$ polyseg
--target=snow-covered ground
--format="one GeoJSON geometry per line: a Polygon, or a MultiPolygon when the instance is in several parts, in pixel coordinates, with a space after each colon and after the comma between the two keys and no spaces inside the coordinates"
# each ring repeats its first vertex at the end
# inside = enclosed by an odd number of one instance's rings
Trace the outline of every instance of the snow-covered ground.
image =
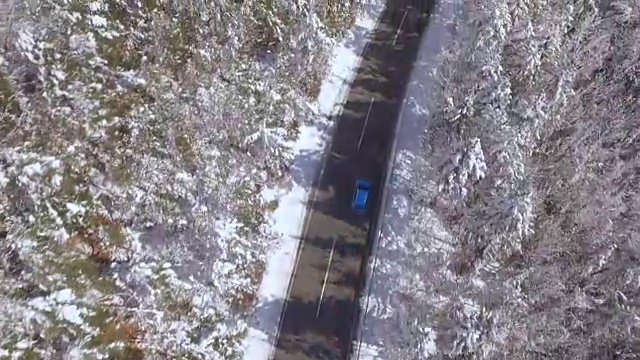
{"type": "Polygon", "coordinates": [[[272,215],[273,228],[280,236],[275,247],[267,255],[268,260],[264,278],[259,289],[256,312],[250,322],[250,327],[244,346],[244,360],[268,359],[272,351],[277,332],[279,319],[287,294],[291,274],[296,264],[298,247],[306,210],[306,203],[310,194],[313,178],[317,176],[323,160],[323,154],[330,140],[334,116],[340,112],[348,91],[350,83],[360,63],[361,55],[370,33],[375,27],[385,3],[381,0],[372,0],[364,4],[356,19],[354,27],[346,33],[345,37],[334,45],[331,60],[331,67],[327,77],[323,82],[317,100],[310,105],[315,116],[311,124],[300,127],[300,136],[293,145],[294,158],[292,167],[293,179],[292,185],[285,189],[266,189],[263,193],[266,202],[277,200],[279,205],[272,215]],[[268,303],[277,303],[281,306],[262,306],[268,303]]]}
{"type": "MultiPolygon", "coordinates": [[[[393,152],[395,157],[391,164],[387,179],[388,184],[383,203],[380,225],[380,236],[369,260],[369,280],[363,294],[360,339],[353,358],[357,360],[423,358],[433,349],[433,338],[426,327],[423,333],[417,333],[412,329],[419,323],[418,310],[420,303],[406,304],[412,300],[411,294],[420,290],[408,274],[413,273],[415,263],[427,260],[425,254],[430,251],[434,253],[441,250],[420,248],[415,246],[411,232],[415,205],[412,200],[412,185],[417,179],[415,175],[419,173],[418,157],[423,139],[415,134],[422,134],[426,126],[427,115],[433,107],[431,94],[437,80],[431,75],[437,66],[439,54],[453,37],[453,20],[461,16],[461,1],[445,0],[437,4],[422,42],[407,90],[397,126],[393,152]]],[[[447,234],[435,219],[427,217],[424,221],[431,222],[431,235],[443,245],[438,249],[445,251],[447,234]]]]}

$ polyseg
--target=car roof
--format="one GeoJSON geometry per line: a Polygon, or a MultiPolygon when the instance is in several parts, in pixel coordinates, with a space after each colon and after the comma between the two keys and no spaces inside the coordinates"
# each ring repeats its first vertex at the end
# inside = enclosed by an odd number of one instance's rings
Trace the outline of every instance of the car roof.
{"type": "Polygon", "coordinates": [[[356,206],[360,207],[364,207],[366,203],[368,195],[368,192],[366,191],[361,190],[357,190],[354,197],[353,202],[356,206]]]}

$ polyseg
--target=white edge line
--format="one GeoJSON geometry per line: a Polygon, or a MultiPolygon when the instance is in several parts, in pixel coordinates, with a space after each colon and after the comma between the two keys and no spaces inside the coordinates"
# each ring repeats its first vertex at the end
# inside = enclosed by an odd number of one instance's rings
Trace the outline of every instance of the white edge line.
{"type": "Polygon", "coordinates": [[[361,146],[361,145],[369,118],[372,107],[374,100],[374,98],[372,97],[370,102],[367,114],[365,120],[360,137],[358,143],[358,145],[357,149],[359,150],[361,146]]]}
{"type": "Polygon", "coordinates": [[[395,45],[397,38],[402,27],[404,21],[407,15],[408,11],[409,10],[405,10],[405,12],[402,19],[400,24],[393,39],[392,44],[395,45]]]}
{"type": "Polygon", "coordinates": [[[358,335],[358,343],[357,354],[354,360],[359,360],[362,346],[362,335],[364,331],[364,323],[369,305],[369,293],[375,270],[377,263],[377,254],[380,244],[380,238],[382,234],[382,228],[388,196],[384,190],[388,187],[396,158],[397,137],[402,120],[407,101],[405,94],[394,132],[394,138],[391,150],[391,156],[387,165],[387,170],[385,176],[385,180],[382,184],[382,197],[380,209],[378,214],[377,229],[372,233],[378,235],[373,239],[374,243],[372,250],[372,259],[369,268],[368,280],[365,284],[361,297],[365,299],[365,303],[361,310],[358,328],[360,331],[358,335]]]}
{"type": "Polygon", "coordinates": [[[329,276],[332,262],[332,259],[334,254],[336,242],[336,237],[334,237],[333,240],[332,246],[329,258],[326,272],[324,278],[321,293],[319,297],[317,309],[316,314],[316,318],[318,318],[320,311],[325,291],[327,283],[328,277],[329,276]]]}

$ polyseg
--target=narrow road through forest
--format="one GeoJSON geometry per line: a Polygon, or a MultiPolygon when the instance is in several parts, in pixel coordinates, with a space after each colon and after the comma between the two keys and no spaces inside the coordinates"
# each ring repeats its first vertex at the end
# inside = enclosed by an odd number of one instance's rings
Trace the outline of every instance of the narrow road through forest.
{"type": "Polygon", "coordinates": [[[364,284],[366,263],[375,234],[370,234],[370,229],[375,229],[384,178],[397,120],[402,109],[403,97],[419,47],[431,1],[411,0],[389,0],[369,44],[365,47],[362,61],[353,81],[342,112],[336,120],[337,125],[328,153],[310,197],[305,224],[289,289],[279,326],[278,336],[272,360],[329,360],[348,359],[359,318],[358,296],[364,284]],[[350,207],[357,178],[367,178],[373,183],[368,212],[359,215],[350,207]]]}

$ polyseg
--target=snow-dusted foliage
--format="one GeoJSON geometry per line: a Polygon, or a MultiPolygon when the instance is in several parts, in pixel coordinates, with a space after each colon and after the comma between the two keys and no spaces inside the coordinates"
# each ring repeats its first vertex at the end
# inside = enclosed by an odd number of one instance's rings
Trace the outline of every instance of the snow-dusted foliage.
{"type": "Polygon", "coordinates": [[[16,358],[221,359],[236,359],[264,267],[266,251],[275,238],[265,219],[274,204],[261,201],[261,189],[286,180],[291,141],[297,137],[299,124],[310,116],[305,100],[316,96],[330,40],[352,22],[350,1],[267,1],[257,0],[200,2],[97,0],[39,0],[20,3],[9,12],[2,8],[0,69],[0,302],[4,311],[0,321],[0,357],[16,358]]]}
{"type": "Polygon", "coordinates": [[[392,343],[385,351],[390,358],[419,358],[530,359],[636,358],[640,351],[640,310],[635,299],[639,295],[640,184],[639,167],[640,111],[637,94],[640,87],[640,4],[636,1],[541,1],[491,0],[466,2],[469,21],[458,26],[458,42],[447,50],[436,76],[442,86],[436,94],[439,107],[431,114],[425,136],[422,170],[415,183],[412,239],[406,239],[420,258],[402,265],[407,279],[413,279],[404,291],[411,296],[395,303],[410,310],[416,320],[405,325],[406,331],[416,337],[412,351],[392,343]]]}

